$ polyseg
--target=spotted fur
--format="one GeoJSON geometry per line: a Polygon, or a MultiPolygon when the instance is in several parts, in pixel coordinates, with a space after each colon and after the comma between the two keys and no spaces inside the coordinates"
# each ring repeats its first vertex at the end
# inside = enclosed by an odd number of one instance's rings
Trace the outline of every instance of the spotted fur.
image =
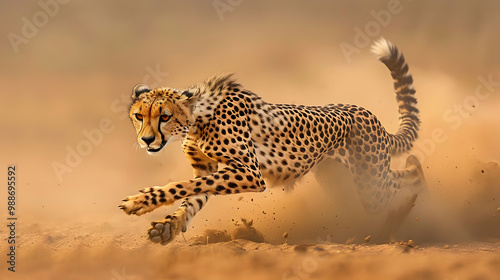
{"type": "Polygon", "coordinates": [[[267,103],[257,95],[238,84],[231,75],[216,76],[203,83],[180,90],[169,88],[151,89],[145,85],[139,85],[133,90],[130,116],[137,132],[139,144],[151,153],[157,152],[173,139],[182,139],[183,151],[194,169],[194,179],[170,183],[165,186],[146,188],[137,195],[127,197],[120,207],[128,214],[140,215],[183,198],[183,204],[173,215],[153,224],[149,231],[151,241],[166,243],[172,240],[195,214],[205,205],[209,195],[264,191],[267,186],[281,185],[289,189],[323,159],[332,157],[347,166],[356,184],[362,203],[369,212],[376,212],[387,206],[402,185],[418,184],[418,161],[404,170],[390,170],[391,155],[409,151],[418,135],[419,120],[412,77],[403,56],[394,45],[382,39],[374,47],[374,51],[389,69],[393,78],[400,117],[400,127],[396,134],[391,134],[386,131],[375,115],[363,108],[355,105],[331,104],[324,106],[312,106],[267,103]]]}

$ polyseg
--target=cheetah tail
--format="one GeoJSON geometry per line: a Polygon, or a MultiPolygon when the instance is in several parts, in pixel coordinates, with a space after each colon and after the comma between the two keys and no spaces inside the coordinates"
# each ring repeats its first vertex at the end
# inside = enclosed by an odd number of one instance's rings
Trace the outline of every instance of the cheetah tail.
{"type": "Polygon", "coordinates": [[[393,44],[381,37],[372,47],[372,51],[387,68],[391,71],[391,75],[394,81],[394,87],[398,106],[400,125],[396,134],[389,134],[391,145],[391,154],[396,155],[410,150],[413,146],[413,142],[417,139],[420,121],[419,118],[419,110],[416,108],[417,100],[414,95],[416,91],[413,86],[413,79],[403,55],[393,44]]]}

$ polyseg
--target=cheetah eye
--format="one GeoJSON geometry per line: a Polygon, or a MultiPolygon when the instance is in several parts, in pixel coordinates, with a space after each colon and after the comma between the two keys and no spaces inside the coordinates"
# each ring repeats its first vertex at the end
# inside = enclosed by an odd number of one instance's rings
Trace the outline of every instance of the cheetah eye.
{"type": "Polygon", "coordinates": [[[161,115],[160,118],[160,120],[164,122],[168,121],[171,117],[172,116],[166,115],[161,115]]]}
{"type": "Polygon", "coordinates": [[[142,121],[143,119],[143,115],[141,114],[136,113],[135,116],[137,120],[142,121]]]}

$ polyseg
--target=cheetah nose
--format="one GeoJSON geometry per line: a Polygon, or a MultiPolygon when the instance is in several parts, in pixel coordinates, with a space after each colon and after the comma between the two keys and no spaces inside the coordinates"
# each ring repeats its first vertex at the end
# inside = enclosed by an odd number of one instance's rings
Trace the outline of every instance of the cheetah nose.
{"type": "Polygon", "coordinates": [[[148,145],[149,145],[153,142],[155,138],[153,137],[142,137],[141,139],[148,145]]]}

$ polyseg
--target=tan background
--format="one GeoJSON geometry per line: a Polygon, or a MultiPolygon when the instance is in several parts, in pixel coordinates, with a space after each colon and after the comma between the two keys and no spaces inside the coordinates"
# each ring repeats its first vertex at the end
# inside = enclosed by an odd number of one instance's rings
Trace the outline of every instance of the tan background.
{"type": "MultiPolygon", "coordinates": [[[[366,107],[378,116],[389,131],[395,132],[399,125],[390,74],[369,52],[369,47],[363,46],[347,60],[340,46],[343,42],[355,46],[356,27],[364,29],[376,22],[372,14],[387,9],[389,1],[74,1],[58,6],[58,11],[23,44],[14,47],[9,40],[10,33],[21,35],[25,16],[30,22],[43,10],[37,1],[1,1],[0,49],[1,57],[0,78],[2,102],[0,153],[4,171],[0,177],[6,182],[6,165],[17,164],[18,171],[19,242],[28,248],[63,246],[76,241],[81,246],[98,246],[117,239],[142,241],[149,222],[173,211],[173,207],[140,217],[126,217],[116,206],[124,196],[134,194],[140,188],[190,178],[191,171],[177,144],[172,144],[157,156],[149,156],[135,145],[135,134],[126,114],[130,91],[135,84],[146,81],[154,85],[182,88],[218,73],[234,72],[241,83],[270,102],[307,104],[350,103],[366,107]],[[95,132],[103,120],[112,126],[81,160],[59,179],[53,164],[67,164],[68,150],[75,150],[88,142],[85,132],[95,132]],[[213,3],[233,3],[234,7],[220,15],[213,3]]],[[[400,9],[370,40],[383,36],[397,44],[404,52],[414,77],[422,120],[419,148],[433,201],[432,206],[416,208],[397,238],[429,242],[498,241],[500,230],[498,183],[499,175],[498,161],[500,85],[494,86],[488,97],[481,100],[474,96],[480,77],[499,81],[500,42],[498,38],[500,3],[496,1],[402,1],[400,9]],[[432,140],[437,129],[441,132],[440,141],[432,140]],[[427,155],[423,146],[432,150],[427,155]],[[464,114],[457,106],[465,106],[464,114]]],[[[284,195],[279,189],[268,193],[215,198],[196,218],[186,238],[200,235],[206,227],[231,230],[240,218],[254,219],[256,228],[263,232],[267,241],[276,244],[283,242],[282,235],[287,230],[291,244],[313,243],[326,240],[343,243],[353,237],[356,244],[376,229],[380,220],[336,202],[357,201],[357,197],[337,198],[335,190],[322,188],[313,176],[307,176],[292,194],[284,195]]],[[[1,206],[6,200],[6,191],[0,191],[1,206]]],[[[101,275],[112,278],[109,267],[101,275]]],[[[394,166],[401,166],[402,161],[395,159],[394,166]]],[[[2,205],[2,219],[7,215],[2,205]]]]}

